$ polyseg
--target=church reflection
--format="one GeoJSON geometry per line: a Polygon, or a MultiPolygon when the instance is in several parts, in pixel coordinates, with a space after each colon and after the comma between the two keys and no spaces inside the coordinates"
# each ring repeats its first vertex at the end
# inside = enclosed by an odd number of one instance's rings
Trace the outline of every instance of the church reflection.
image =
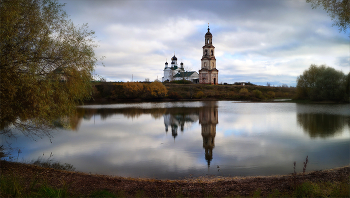
{"type": "Polygon", "coordinates": [[[203,147],[205,150],[205,158],[208,164],[208,169],[210,166],[210,162],[212,161],[213,157],[213,150],[215,146],[216,126],[218,123],[218,111],[217,107],[216,102],[209,102],[215,104],[213,105],[208,105],[202,108],[199,115],[199,122],[201,125],[201,133],[203,140],[203,147]]]}
{"type": "Polygon", "coordinates": [[[98,115],[102,121],[109,118],[116,114],[121,114],[130,119],[137,118],[142,115],[151,115],[155,120],[163,117],[164,121],[165,131],[167,133],[171,131],[171,134],[174,139],[174,143],[177,137],[179,132],[183,133],[186,129],[186,126],[198,122],[201,126],[201,133],[203,141],[204,156],[209,168],[213,157],[213,150],[215,147],[216,125],[218,124],[218,108],[217,101],[205,101],[201,107],[186,107],[164,108],[154,108],[150,109],[132,108],[115,109],[111,108],[99,109],[77,108],[77,113],[74,117],[70,117],[70,129],[78,130],[80,124],[82,119],[87,120],[95,119],[93,118],[98,115]]]}
{"type": "Polygon", "coordinates": [[[167,112],[167,113],[163,115],[164,119],[165,131],[168,132],[170,126],[172,135],[174,137],[174,141],[178,134],[178,129],[179,127],[182,133],[184,131],[184,127],[186,123],[193,123],[197,121],[198,121],[199,117],[197,113],[196,115],[196,112],[190,114],[186,114],[182,113],[178,114],[170,112],[167,112]]]}
{"type": "Polygon", "coordinates": [[[171,133],[174,139],[178,136],[178,129],[182,132],[184,131],[184,127],[186,123],[193,123],[198,121],[201,126],[201,133],[203,140],[203,148],[205,152],[205,158],[209,168],[211,162],[213,158],[213,150],[215,146],[216,126],[218,123],[218,110],[216,101],[205,101],[203,107],[198,108],[174,109],[168,109],[166,114],[163,115],[165,128],[166,133],[168,133],[170,127],[171,129],[171,133]]]}

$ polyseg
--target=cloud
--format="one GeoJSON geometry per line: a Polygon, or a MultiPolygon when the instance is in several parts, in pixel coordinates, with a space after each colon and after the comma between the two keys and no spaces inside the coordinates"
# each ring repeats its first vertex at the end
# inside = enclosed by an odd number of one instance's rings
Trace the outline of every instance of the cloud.
{"type": "Polygon", "coordinates": [[[131,80],[131,74],[135,76],[134,80],[154,79],[162,77],[165,60],[169,60],[175,52],[178,59],[182,60],[187,67],[197,71],[200,69],[200,61],[208,21],[213,35],[213,43],[216,48],[217,69],[219,70],[219,82],[225,82],[232,83],[239,79],[257,83],[268,81],[286,83],[290,85],[295,85],[295,78],[312,64],[326,64],[337,69],[349,70],[344,57],[349,57],[349,38],[344,34],[340,34],[337,28],[332,26],[332,20],[323,9],[312,9],[310,5],[303,0],[291,1],[193,1],[186,2],[180,1],[103,1],[59,0],[66,3],[65,9],[74,23],[80,24],[88,23],[90,28],[96,31],[96,35],[100,45],[96,52],[98,56],[105,56],[105,68],[97,67],[96,73],[107,78],[108,81],[124,81],[131,80]]]}
{"type": "Polygon", "coordinates": [[[344,68],[349,68],[350,66],[350,55],[348,56],[337,57],[337,65],[344,68]]]}

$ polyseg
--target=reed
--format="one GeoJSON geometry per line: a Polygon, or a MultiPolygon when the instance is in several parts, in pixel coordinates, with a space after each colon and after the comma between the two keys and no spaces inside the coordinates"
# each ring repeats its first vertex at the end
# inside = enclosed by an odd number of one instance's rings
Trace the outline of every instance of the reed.
{"type": "Polygon", "coordinates": [[[75,167],[72,165],[68,163],[65,163],[63,164],[59,162],[53,160],[53,154],[51,153],[49,158],[45,159],[43,159],[44,154],[36,160],[31,162],[31,164],[45,168],[51,168],[61,170],[71,171],[75,171],[75,167]]]}

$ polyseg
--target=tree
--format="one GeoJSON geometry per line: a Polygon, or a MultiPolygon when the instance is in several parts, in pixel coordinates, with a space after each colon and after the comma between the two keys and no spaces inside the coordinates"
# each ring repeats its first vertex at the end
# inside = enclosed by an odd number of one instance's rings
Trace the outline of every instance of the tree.
{"type": "Polygon", "coordinates": [[[167,88],[160,82],[153,82],[145,86],[146,97],[156,99],[163,98],[167,96],[167,92],[168,92],[167,88]]]}
{"type": "Polygon", "coordinates": [[[127,82],[123,84],[124,94],[127,97],[125,98],[130,98],[134,99],[135,98],[139,98],[143,95],[144,91],[144,88],[143,83],[135,82],[127,82]]]}
{"type": "Polygon", "coordinates": [[[96,46],[93,39],[94,32],[87,30],[88,26],[85,24],[77,28],[67,17],[62,5],[55,0],[0,0],[0,7],[0,52],[0,96],[1,100],[0,107],[0,129],[2,134],[11,135],[11,129],[15,128],[33,134],[47,130],[55,127],[55,121],[74,112],[77,104],[90,97],[92,91],[91,82],[91,75],[98,60],[95,55],[94,50],[96,46]]]}
{"type": "Polygon", "coordinates": [[[311,3],[312,8],[314,9],[320,6],[322,6],[325,11],[330,15],[334,23],[333,25],[337,26],[339,27],[339,31],[344,31],[345,33],[350,26],[350,0],[306,0],[307,3],[311,3]]]}
{"type": "Polygon", "coordinates": [[[336,69],[323,65],[319,66],[312,64],[309,69],[304,71],[302,75],[297,78],[297,97],[300,98],[315,100],[323,100],[342,101],[346,101],[349,93],[345,90],[347,89],[346,82],[347,84],[346,77],[343,72],[335,70],[336,69]]]}

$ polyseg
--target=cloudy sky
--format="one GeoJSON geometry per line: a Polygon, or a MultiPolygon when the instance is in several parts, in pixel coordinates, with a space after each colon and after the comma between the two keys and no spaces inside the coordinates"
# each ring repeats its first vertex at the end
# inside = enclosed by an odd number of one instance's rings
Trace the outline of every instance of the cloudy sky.
{"type": "Polygon", "coordinates": [[[67,3],[64,8],[72,20],[77,26],[87,22],[90,29],[95,31],[99,46],[96,50],[97,57],[105,56],[103,62],[105,66],[97,66],[95,73],[111,81],[132,81],[144,81],[147,77],[152,81],[163,76],[164,63],[172,57],[175,53],[178,60],[184,63],[185,69],[199,71],[205,34],[210,22],[210,30],[213,35],[213,44],[216,50],[217,69],[219,70],[219,82],[231,83],[244,81],[264,85],[268,82],[272,85],[286,84],[292,86],[296,86],[296,78],[312,64],[325,64],[345,73],[350,71],[350,51],[349,30],[345,33],[339,31],[337,26],[332,27],[333,21],[322,8],[314,9],[304,0],[295,0],[231,1],[227,0],[221,1],[168,1],[162,0],[128,1],[106,0],[102,1],[74,0],[59,0],[60,3],[67,3]]]}

